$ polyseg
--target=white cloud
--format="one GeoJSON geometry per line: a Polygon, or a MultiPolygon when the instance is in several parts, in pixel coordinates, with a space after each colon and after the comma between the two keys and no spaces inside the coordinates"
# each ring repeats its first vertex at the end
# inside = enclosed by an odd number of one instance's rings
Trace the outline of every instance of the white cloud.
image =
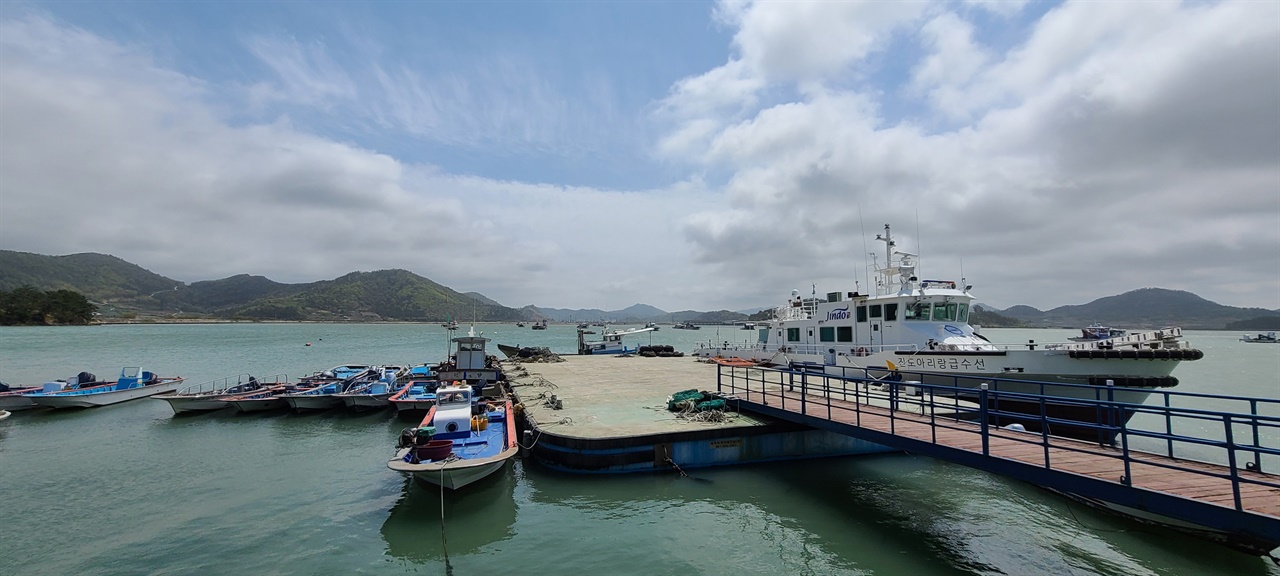
{"type": "Polygon", "coordinates": [[[796,98],[743,113],[687,119],[721,127],[703,161],[732,173],[727,189],[734,210],[728,219],[710,213],[695,216],[687,233],[700,260],[776,295],[807,281],[849,284],[863,276],[863,235],[875,232],[884,221],[893,223],[905,246],[919,245],[928,274],[959,276],[961,264],[987,303],[1005,306],[1022,303],[1047,307],[1089,300],[1145,286],[1185,289],[1228,304],[1276,307],[1280,289],[1280,98],[1280,7],[1256,3],[1197,5],[1138,3],[1069,3],[1050,11],[1032,28],[1026,41],[1001,54],[982,44],[984,33],[955,13],[919,14],[922,59],[911,64],[910,90],[926,94],[934,112],[956,123],[942,131],[930,124],[887,124],[875,114],[879,106],[902,93],[884,86],[842,85],[829,80],[832,72],[887,44],[879,35],[866,48],[809,59],[801,46],[819,46],[839,36],[829,26],[840,17],[804,13],[812,36],[799,41],[776,13],[782,5],[739,4],[726,20],[741,26],[735,42],[760,47],[742,59],[795,87],[796,98]],[[774,273],[761,277],[756,268],[737,268],[733,246],[748,246],[753,260],[769,262],[774,273]]]}
{"type": "Polygon", "coordinates": [[[354,270],[405,268],[463,291],[477,290],[510,305],[625,307],[640,300],[677,308],[686,297],[651,270],[694,273],[670,256],[684,252],[677,228],[687,210],[708,208],[695,186],[628,192],[506,182],[442,173],[429,166],[407,165],[390,156],[302,132],[285,119],[265,125],[231,126],[201,102],[201,84],[159,68],[147,54],[40,18],[0,23],[0,197],[0,247],[47,254],[106,252],[183,281],[214,279],[241,273],[260,274],[285,283],[330,279],[354,270]]]}
{"type": "Polygon", "coordinates": [[[1063,4],[1020,33],[1017,46],[996,48],[976,9],[894,3],[725,3],[716,10],[722,24],[733,28],[733,54],[722,64],[674,83],[641,131],[662,130],[650,143],[667,170],[688,170],[665,187],[606,190],[453,174],[356,142],[336,142],[311,130],[317,116],[341,126],[355,106],[376,124],[453,146],[566,153],[615,143],[612,129],[573,119],[615,117],[613,81],[586,81],[586,95],[567,97],[512,51],[459,56],[464,62],[452,70],[425,70],[382,59],[358,75],[325,44],[275,40],[258,45],[275,76],[257,85],[271,115],[255,122],[228,121],[210,95],[228,88],[157,63],[143,46],[115,42],[38,17],[0,20],[0,247],[51,254],[93,251],[113,254],[186,282],[252,272],[283,281],[313,281],[359,270],[403,267],[460,290],[476,290],[509,305],[620,308],[640,301],[667,309],[736,309],[770,304],[813,281],[825,292],[864,282],[869,238],[890,222],[905,249],[923,253],[922,272],[932,276],[968,276],[982,302],[998,306],[1080,303],[1144,286],[1185,289],[1229,305],[1280,306],[1280,6],[1273,3],[1167,4],[1143,3],[1063,4]],[[307,91],[304,108],[284,107],[280,98],[307,91]],[[583,116],[584,101],[602,102],[583,116]]]}

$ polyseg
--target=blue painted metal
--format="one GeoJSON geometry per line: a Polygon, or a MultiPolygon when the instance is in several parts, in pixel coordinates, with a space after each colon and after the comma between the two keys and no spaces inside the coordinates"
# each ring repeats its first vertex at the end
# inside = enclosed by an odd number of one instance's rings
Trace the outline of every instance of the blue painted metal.
{"type": "Polygon", "coordinates": [[[1280,415],[1280,400],[1155,390],[1151,393],[1164,396],[1159,403],[1133,404],[1115,402],[1112,386],[1075,385],[1094,389],[1094,399],[1055,397],[999,391],[997,379],[978,388],[976,407],[969,408],[954,399],[974,396],[974,388],[910,383],[923,391],[919,400],[901,393],[900,383],[864,376],[816,374],[806,369],[718,367],[717,390],[737,408],[996,473],[1050,488],[1190,523],[1263,543],[1280,544],[1280,518],[1244,509],[1242,504],[1241,485],[1259,485],[1280,490],[1280,478],[1261,479],[1241,477],[1237,455],[1249,455],[1247,469],[1261,473],[1265,461],[1280,463],[1280,417],[1258,413],[1261,408],[1280,415]],[[1054,424],[1067,424],[1094,428],[1119,441],[1119,457],[1123,462],[1124,475],[1112,482],[1054,468],[1049,449],[1084,452],[1052,443],[1048,431],[1054,424]],[[990,455],[991,424],[1010,414],[999,410],[1001,400],[1040,403],[1040,432],[1027,433],[1024,442],[1043,445],[1043,461],[1035,464],[990,455]],[[1235,505],[1230,507],[1131,485],[1133,463],[1178,470],[1230,481],[1235,505]],[[866,387],[888,385],[889,433],[861,426],[866,387]],[[907,404],[921,407],[933,432],[929,442],[896,434],[897,410],[907,404]],[[1226,463],[1215,471],[1204,466],[1154,461],[1147,456],[1187,459],[1174,446],[1224,450],[1226,463]],[[966,427],[972,433],[975,423],[963,420],[975,420],[983,442],[980,453],[938,443],[937,429],[966,427]],[[1048,402],[1096,408],[1100,423],[1092,424],[1047,417],[1044,407],[1048,402]],[[1175,433],[1175,422],[1190,428],[1212,421],[1220,422],[1221,439],[1205,433],[1175,433]],[[1245,405],[1248,411],[1214,410],[1175,406],[1176,401],[1216,405],[1245,405]],[[1120,416],[1129,411],[1156,421],[1157,429],[1149,429],[1120,416]],[[1165,454],[1132,448],[1132,441],[1166,446],[1165,454]],[[831,417],[837,412],[852,412],[853,424],[836,421],[831,417]],[[1247,443],[1237,443],[1236,426],[1250,429],[1247,443]],[[801,392],[799,399],[784,395],[783,389],[801,392]],[[854,401],[852,409],[833,400],[854,401]],[[948,411],[940,417],[937,402],[948,411]]]}

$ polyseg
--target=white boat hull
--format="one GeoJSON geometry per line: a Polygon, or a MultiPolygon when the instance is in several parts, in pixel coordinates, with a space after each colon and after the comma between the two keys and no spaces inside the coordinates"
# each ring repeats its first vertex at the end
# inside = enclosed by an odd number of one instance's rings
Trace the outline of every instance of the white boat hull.
{"type": "Polygon", "coordinates": [[[392,402],[398,412],[425,412],[430,410],[436,404],[435,400],[417,400],[413,401],[402,401],[392,402]]]}
{"type": "Polygon", "coordinates": [[[167,401],[176,414],[187,412],[194,412],[220,410],[229,406],[229,402],[221,397],[221,395],[199,396],[182,396],[160,395],[155,398],[167,401]]]}
{"type": "Polygon", "coordinates": [[[38,406],[30,399],[18,394],[0,396],[0,410],[12,411],[27,410],[38,406]]]}
{"type": "Polygon", "coordinates": [[[136,399],[148,397],[175,390],[182,385],[183,379],[175,380],[124,390],[76,394],[72,391],[46,395],[31,395],[27,397],[40,406],[55,408],[89,408],[110,405],[136,399]]]}
{"type": "Polygon", "coordinates": [[[404,462],[403,458],[412,448],[400,449],[396,458],[388,462],[389,468],[429,484],[456,490],[466,486],[497,472],[513,457],[518,453],[518,447],[511,447],[493,457],[472,460],[468,459],[414,464],[404,462]]]}
{"type": "Polygon", "coordinates": [[[266,399],[255,399],[233,400],[228,402],[241,412],[260,412],[286,408],[290,405],[282,398],[268,398],[266,399]]]}
{"type": "Polygon", "coordinates": [[[363,394],[355,395],[340,395],[343,403],[348,408],[359,411],[362,410],[371,410],[384,409],[392,403],[389,400],[391,393],[374,395],[363,394]]]}
{"type": "Polygon", "coordinates": [[[302,411],[306,410],[311,411],[326,410],[337,407],[342,405],[342,400],[333,394],[317,394],[313,395],[287,395],[282,397],[290,407],[298,411],[302,411]]]}

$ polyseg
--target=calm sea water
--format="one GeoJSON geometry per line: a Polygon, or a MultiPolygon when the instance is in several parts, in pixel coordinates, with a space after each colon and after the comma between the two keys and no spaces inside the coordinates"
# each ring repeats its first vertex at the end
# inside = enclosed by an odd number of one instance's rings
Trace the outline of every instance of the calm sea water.
{"type": "MultiPolygon", "coordinates": [[[[149,399],[77,412],[18,412],[0,426],[0,574],[555,574],[950,574],[1280,575],[1272,562],[1090,510],[1023,483],[911,454],[840,458],[693,471],[688,479],[672,474],[581,476],[556,473],[519,461],[503,475],[442,499],[439,490],[410,484],[384,467],[400,429],[410,424],[387,413],[354,416],[347,413],[242,415],[229,411],[177,418],[163,401],[149,399]]],[[[23,386],[86,371],[112,377],[124,365],[139,365],[163,375],[184,375],[192,384],[240,373],[298,376],[342,363],[422,363],[442,359],[448,336],[438,325],[219,324],[211,325],[134,325],[55,328],[0,328],[0,380],[23,386]]],[[[1186,335],[1208,357],[1178,367],[1179,390],[1280,397],[1280,346],[1241,343],[1234,332],[1191,332],[1186,335]]],[[[549,346],[564,353],[576,349],[571,325],[536,331],[508,325],[480,327],[500,344],[549,346]]],[[[698,340],[741,340],[748,332],[728,328],[682,331],[666,328],[635,343],[671,344],[687,353],[698,340]]],[[[995,342],[1058,341],[1073,334],[1065,330],[984,330],[995,342]]]]}

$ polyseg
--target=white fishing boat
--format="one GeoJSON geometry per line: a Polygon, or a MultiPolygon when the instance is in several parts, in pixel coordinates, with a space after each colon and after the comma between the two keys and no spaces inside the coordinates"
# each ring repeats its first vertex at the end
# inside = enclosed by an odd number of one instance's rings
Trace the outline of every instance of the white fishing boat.
{"type": "Polygon", "coordinates": [[[1266,333],[1259,333],[1254,335],[1244,334],[1239,341],[1251,343],[1278,343],[1277,337],[1275,332],[1268,332],[1266,333]]]}
{"type": "Polygon", "coordinates": [[[1082,341],[1103,340],[1126,336],[1127,331],[1123,329],[1114,328],[1103,325],[1099,323],[1093,323],[1086,327],[1081,329],[1081,336],[1069,339],[1075,341],[1082,341]]]}
{"type": "Polygon", "coordinates": [[[404,430],[398,442],[396,456],[387,463],[388,468],[427,483],[456,490],[490,475],[499,470],[518,453],[512,404],[509,399],[502,400],[500,405],[474,403],[471,386],[444,386],[437,390],[437,403],[417,427],[404,430]]]}
{"type": "MultiPolygon", "coordinates": [[[[714,342],[701,344],[693,354],[704,357],[736,357],[778,365],[803,366],[830,374],[845,374],[871,369],[877,377],[896,369],[911,373],[906,377],[940,385],[976,387],[989,378],[1074,384],[1113,385],[1114,400],[1141,404],[1153,388],[1177,385],[1171,373],[1180,362],[1202,358],[1204,353],[1183,342],[1179,328],[1139,332],[1105,340],[1048,344],[1002,345],[989,341],[967,322],[973,298],[969,284],[945,280],[919,280],[913,254],[898,251],[887,224],[883,235],[876,236],[885,246],[885,263],[874,262],[878,275],[874,294],[862,294],[858,291],[827,293],[825,300],[814,295],[806,299],[795,290],[786,304],[774,310],[771,326],[760,329],[755,340],[742,343],[714,342]]],[[[1046,386],[1039,384],[1000,383],[1001,391],[1052,396],[1095,398],[1099,392],[1087,386],[1046,386]]],[[[1079,421],[1094,421],[1099,417],[1092,407],[1085,409],[1066,403],[1049,403],[1049,416],[1079,421]]],[[[1001,410],[1040,414],[1040,402],[1001,400],[1001,410]]]]}
{"type": "Polygon", "coordinates": [[[155,395],[176,390],[185,380],[181,377],[163,378],[137,367],[125,367],[117,381],[93,386],[50,392],[39,392],[24,395],[38,405],[55,408],[85,408],[103,406],[155,395]]]}
{"type": "Polygon", "coordinates": [[[583,355],[618,354],[637,353],[638,347],[627,347],[623,342],[623,337],[641,333],[655,331],[654,327],[648,327],[623,330],[606,331],[600,341],[587,341],[583,336],[591,332],[582,329],[578,329],[578,354],[583,355]]]}
{"type": "Polygon", "coordinates": [[[260,391],[287,381],[287,377],[283,375],[276,376],[266,383],[248,374],[240,374],[191,386],[169,393],[156,395],[152,398],[167,401],[176,414],[191,412],[211,411],[229,407],[231,398],[260,391]]]}

